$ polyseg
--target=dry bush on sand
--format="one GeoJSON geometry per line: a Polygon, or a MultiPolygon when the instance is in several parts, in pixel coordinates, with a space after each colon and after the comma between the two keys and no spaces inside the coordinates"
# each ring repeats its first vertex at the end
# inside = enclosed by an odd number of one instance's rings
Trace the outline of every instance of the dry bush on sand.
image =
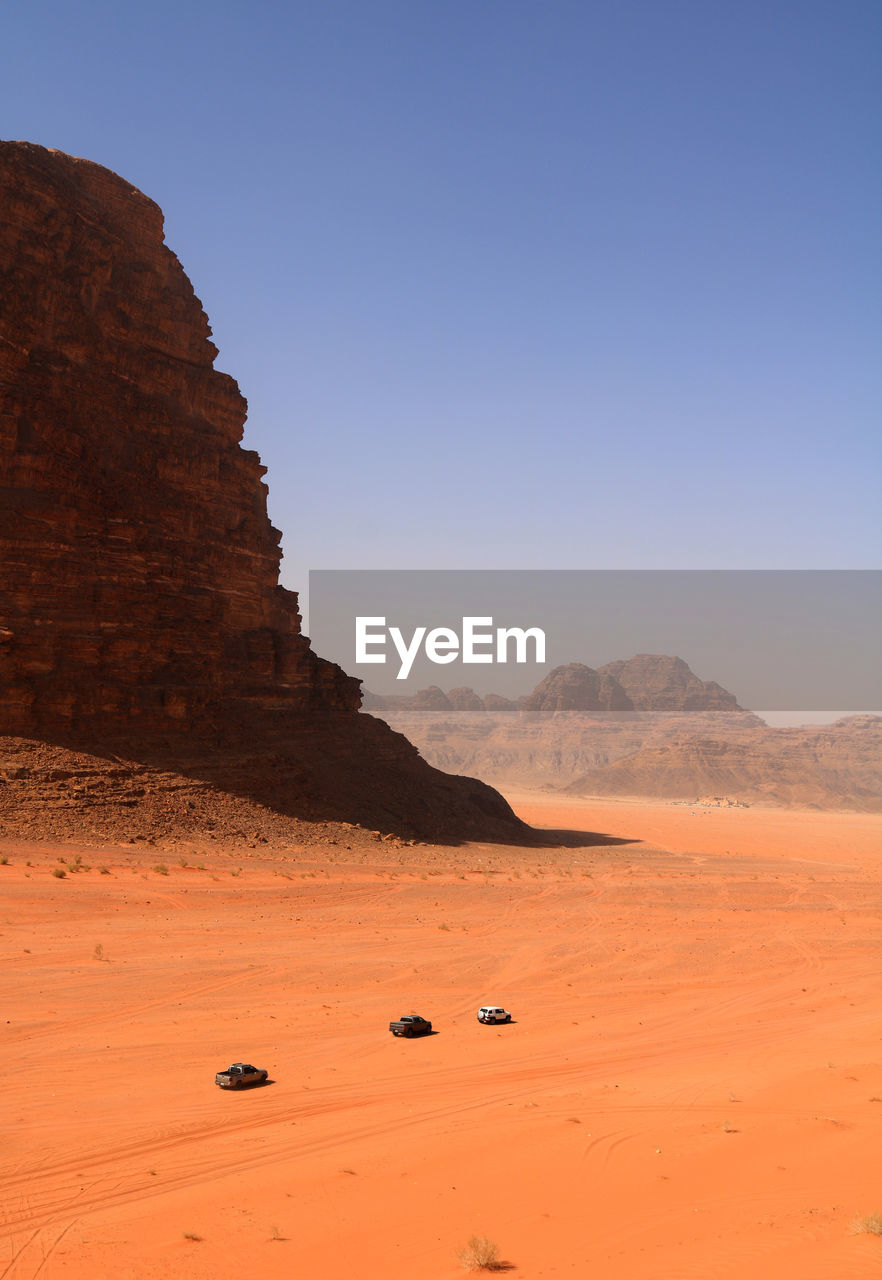
{"type": "Polygon", "coordinates": [[[489,1238],[483,1237],[471,1236],[465,1246],[458,1254],[459,1260],[465,1269],[471,1271],[496,1271],[503,1268],[500,1262],[498,1246],[489,1238]]]}
{"type": "Polygon", "coordinates": [[[853,1234],[862,1234],[867,1233],[877,1235],[882,1235],[882,1214],[878,1213],[872,1213],[852,1222],[851,1229],[853,1234]]]}

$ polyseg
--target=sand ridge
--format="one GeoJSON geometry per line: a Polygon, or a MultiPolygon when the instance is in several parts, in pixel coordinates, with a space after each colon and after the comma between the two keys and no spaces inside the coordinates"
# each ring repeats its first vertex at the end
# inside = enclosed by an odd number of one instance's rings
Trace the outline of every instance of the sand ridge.
{"type": "Polygon", "coordinates": [[[6,840],[0,849],[6,1062],[15,1064],[5,1091],[0,1277],[174,1277],[452,1277],[463,1274],[456,1254],[471,1234],[491,1236],[514,1276],[699,1277],[830,1280],[879,1274],[882,1239],[850,1231],[854,1219],[879,1211],[877,1134],[882,1113],[882,1057],[878,1013],[881,818],[871,815],[696,808],[622,801],[557,800],[537,794],[510,797],[518,814],[537,825],[596,833],[587,844],[542,848],[363,845],[347,850],[111,846],[78,850],[6,840]],[[267,1087],[230,1095],[213,1086],[214,1072],[239,1058],[270,1070],[267,1087]],[[387,1034],[388,1019],[413,1010],[432,1018],[438,1034],[408,1043],[387,1034]],[[488,1000],[513,1010],[512,1026],[479,1026],[474,1014],[488,1000]]]}

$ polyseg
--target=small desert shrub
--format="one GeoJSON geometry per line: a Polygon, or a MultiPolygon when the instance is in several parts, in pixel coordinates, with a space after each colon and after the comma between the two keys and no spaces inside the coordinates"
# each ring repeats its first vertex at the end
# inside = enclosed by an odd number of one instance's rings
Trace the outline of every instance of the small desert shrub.
{"type": "Polygon", "coordinates": [[[860,1234],[867,1233],[882,1236],[882,1214],[878,1213],[872,1213],[852,1223],[851,1229],[854,1234],[860,1234]]]}
{"type": "Polygon", "coordinates": [[[490,1238],[472,1236],[458,1255],[459,1260],[465,1269],[471,1271],[494,1271],[500,1269],[499,1251],[497,1246],[490,1238]]]}
{"type": "Polygon", "coordinates": [[[66,871],[61,867],[55,867],[52,871],[53,877],[58,878],[66,878],[66,871]]]}
{"type": "Polygon", "coordinates": [[[162,875],[169,875],[168,868],[165,864],[157,864],[152,867],[152,870],[156,873],[162,875]]]}
{"type": "Polygon", "coordinates": [[[0,856],[0,865],[9,865],[9,860],[7,856],[3,855],[4,856],[0,856]]]}
{"type": "Polygon", "coordinates": [[[111,875],[110,871],[107,867],[102,865],[98,868],[100,875],[111,875]]]}
{"type": "Polygon", "coordinates": [[[192,1232],[183,1232],[183,1238],[190,1241],[197,1242],[202,1242],[203,1238],[196,1233],[192,1232]]]}
{"type": "Polygon", "coordinates": [[[100,942],[95,945],[93,953],[94,958],[99,961],[104,960],[104,953],[103,946],[100,942]]]}

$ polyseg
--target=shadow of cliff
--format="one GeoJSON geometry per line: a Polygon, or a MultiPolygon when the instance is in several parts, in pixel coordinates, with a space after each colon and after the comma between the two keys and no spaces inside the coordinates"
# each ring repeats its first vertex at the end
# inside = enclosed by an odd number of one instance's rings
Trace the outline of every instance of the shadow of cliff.
{"type": "Polygon", "coordinates": [[[643,843],[640,838],[573,829],[531,828],[530,830],[535,839],[532,843],[546,847],[577,848],[632,845],[643,843]]]}
{"type": "Polygon", "coordinates": [[[18,764],[0,770],[14,785],[5,789],[8,807],[16,789],[22,821],[28,809],[37,820],[51,812],[53,823],[66,825],[74,835],[82,819],[106,834],[139,832],[193,838],[210,831],[218,838],[262,837],[298,839],[296,823],[347,824],[394,838],[454,846],[472,842],[528,847],[580,848],[633,843],[631,838],[590,831],[535,829],[520,820],[500,793],[477,779],[443,773],[428,764],[409,741],[382,722],[364,714],[243,711],[237,707],[236,715],[203,722],[184,731],[133,731],[132,727],[49,732],[27,739],[3,739],[4,744],[19,743],[18,764]]]}

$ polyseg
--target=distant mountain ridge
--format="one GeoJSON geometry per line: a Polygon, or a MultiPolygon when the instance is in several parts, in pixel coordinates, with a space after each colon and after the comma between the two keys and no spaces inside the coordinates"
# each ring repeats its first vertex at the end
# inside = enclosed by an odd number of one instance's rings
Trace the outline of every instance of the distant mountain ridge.
{"type": "Polygon", "coordinates": [[[366,711],[452,711],[533,712],[547,714],[572,711],[698,711],[741,710],[736,698],[715,681],[704,681],[695,675],[683,659],[666,655],[639,654],[629,659],[612,662],[595,669],[577,661],[556,667],[528,694],[516,699],[508,699],[492,694],[483,698],[471,688],[459,687],[446,693],[435,684],[412,695],[377,695],[365,691],[363,705],[366,711]]]}
{"type": "Polygon", "coordinates": [[[578,795],[630,795],[688,799],[704,794],[735,796],[742,801],[882,811],[882,716],[860,715],[847,717],[827,726],[751,729],[740,725],[722,733],[713,726],[667,741],[649,742],[629,755],[589,769],[564,789],[578,795]]]}
{"type": "Polygon", "coordinates": [[[553,669],[529,694],[514,700],[491,695],[481,698],[469,687],[444,691],[436,685],[408,697],[365,697],[365,706],[408,737],[432,765],[453,773],[469,773],[499,787],[558,789],[585,796],[639,796],[692,801],[704,795],[724,796],[736,802],[882,811],[882,718],[872,715],[849,716],[831,725],[774,729],[738,705],[734,696],[714,681],[701,681],[681,658],[643,654],[594,669],[576,662],[553,669]]]}

